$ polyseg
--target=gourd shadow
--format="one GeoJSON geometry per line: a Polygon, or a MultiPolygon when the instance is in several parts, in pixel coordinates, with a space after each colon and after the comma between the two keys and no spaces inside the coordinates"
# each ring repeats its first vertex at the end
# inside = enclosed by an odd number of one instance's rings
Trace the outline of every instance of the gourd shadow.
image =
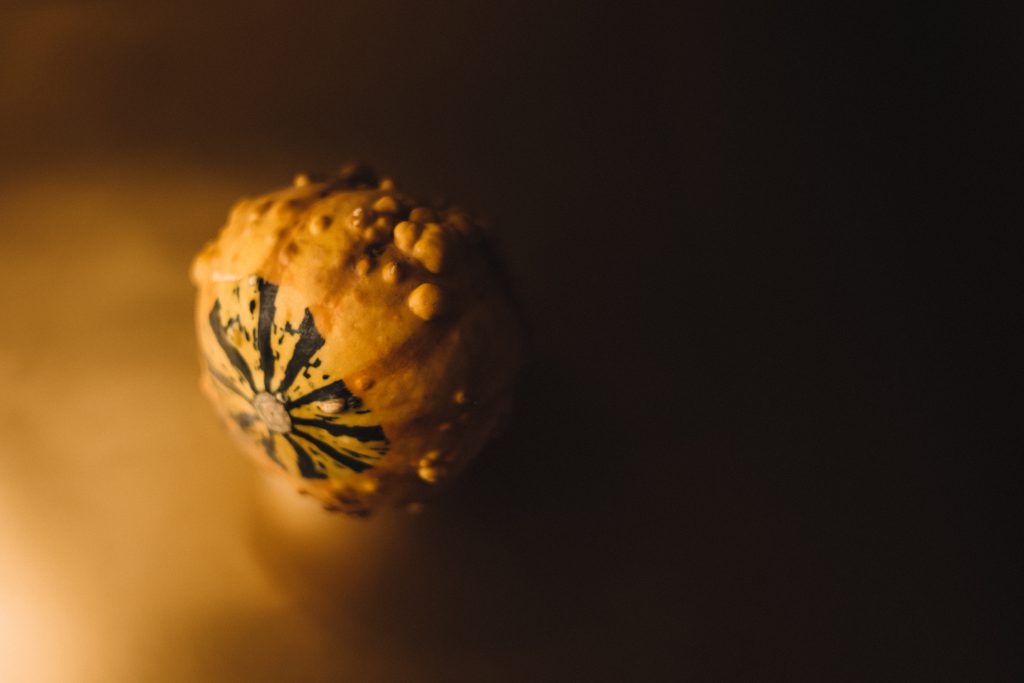
{"type": "MultiPolygon", "coordinates": [[[[623,436],[614,434],[613,422],[598,401],[602,388],[543,357],[524,374],[517,410],[505,432],[484,451],[449,491],[422,514],[386,513],[367,520],[350,520],[309,507],[298,514],[298,526],[280,516],[278,505],[255,505],[249,531],[254,555],[278,590],[319,625],[326,638],[378,648],[373,641],[385,638],[393,651],[427,669],[443,660],[458,660],[461,668],[498,657],[508,677],[538,657],[550,668],[556,653],[614,644],[601,626],[616,613],[617,556],[605,549],[625,532],[618,511],[616,473],[609,446],[623,436]]],[[[572,666],[578,672],[588,658],[576,656],[572,666]]]]}

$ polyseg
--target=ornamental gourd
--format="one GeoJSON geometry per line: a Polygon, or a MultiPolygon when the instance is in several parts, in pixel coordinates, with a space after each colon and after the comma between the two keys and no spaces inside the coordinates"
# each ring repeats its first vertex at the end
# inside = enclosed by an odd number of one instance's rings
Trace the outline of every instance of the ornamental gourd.
{"type": "Polygon", "coordinates": [[[380,504],[402,505],[421,501],[478,453],[510,410],[514,380],[523,360],[521,326],[480,229],[459,209],[420,203],[362,165],[349,165],[328,176],[297,175],[292,186],[236,203],[218,237],[206,245],[193,262],[192,276],[197,292],[196,320],[201,360],[201,384],[238,443],[265,468],[291,480],[299,491],[316,497],[327,508],[363,516],[380,504]]]}

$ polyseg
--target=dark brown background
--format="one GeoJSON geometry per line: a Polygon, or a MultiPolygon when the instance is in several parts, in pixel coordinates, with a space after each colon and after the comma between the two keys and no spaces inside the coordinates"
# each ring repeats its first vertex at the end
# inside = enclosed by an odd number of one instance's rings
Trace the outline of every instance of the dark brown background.
{"type": "Polygon", "coordinates": [[[925,13],[720,5],[714,7],[513,2],[208,2],[8,2],[0,6],[0,249],[5,298],[0,356],[0,671],[10,680],[1010,680],[1009,633],[997,628],[1019,586],[998,550],[1016,546],[1008,518],[1019,467],[997,451],[998,432],[978,425],[988,377],[999,375],[1004,316],[986,317],[973,299],[1005,300],[1010,253],[999,236],[963,238],[997,222],[995,201],[975,193],[973,144],[996,140],[986,103],[1020,82],[1011,16],[972,17],[941,6],[925,13]],[[352,158],[369,160],[415,194],[446,194],[491,217],[535,336],[534,360],[516,421],[440,505],[415,519],[388,516],[362,524],[326,517],[268,489],[232,449],[196,390],[187,263],[236,199],[352,158]]]}

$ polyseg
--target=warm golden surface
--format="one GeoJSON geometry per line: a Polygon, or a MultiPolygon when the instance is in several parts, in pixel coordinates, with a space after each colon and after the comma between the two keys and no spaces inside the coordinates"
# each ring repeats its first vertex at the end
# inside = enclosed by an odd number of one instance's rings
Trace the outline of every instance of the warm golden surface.
{"type": "MultiPolygon", "coordinates": [[[[435,660],[440,634],[420,633],[414,624],[433,612],[438,596],[459,588],[437,578],[453,569],[430,536],[431,517],[377,515],[370,523],[329,514],[289,490],[274,490],[237,452],[198,388],[192,288],[186,276],[191,255],[218,222],[227,197],[240,195],[240,180],[188,169],[143,170],[126,163],[4,178],[2,184],[0,270],[4,278],[4,329],[0,342],[0,679],[6,682],[298,680],[441,680],[435,660]]],[[[473,658],[457,665],[466,676],[475,676],[473,658]]],[[[449,655],[463,646],[449,642],[449,655]]]]}
{"type": "MultiPolygon", "coordinates": [[[[663,92],[651,68],[676,76],[675,65],[659,60],[634,6],[585,14],[569,4],[315,0],[311,2],[15,0],[0,8],[0,683],[448,682],[679,680],[657,673],[681,656],[733,657],[757,635],[737,634],[732,581],[713,600],[703,598],[725,562],[714,554],[738,534],[703,532],[722,506],[745,502],[763,520],[760,484],[725,497],[712,455],[691,458],[671,443],[673,433],[693,434],[706,382],[676,383],[673,365],[704,362],[696,351],[658,333],[705,290],[678,297],[670,276],[690,266],[662,237],[688,234],[674,175],[659,171],[667,139],[651,119],[677,120],[644,104],[663,92]],[[200,389],[189,261],[219,229],[236,198],[289,184],[293,174],[351,158],[368,159],[394,175],[400,190],[430,199],[441,193],[494,220],[498,245],[534,331],[532,362],[510,426],[419,516],[379,514],[366,521],[329,514],[284,486],[274,490],[236,448],[200,389]],[[689,557],[716,558],[685,570],[666,560],[675,547],[689,557]],[[681,647],[672,625],[682,618],[691,636],[681,647]],[[615,132],[642,133],[640,145],[615,132]],[[682,543],[677,518],[689,525],[682,543]]],[[[402,245],[432,273],[449,265],[433,246],[440,216],[417,210],[398,231],[402,245]]],[[[402,290],[427,273],[355,262],[352,271],[402,290]]],[[[435,310],[429,288],[412,299],[411,314],[429,319],[435,310]]],[[[424,483],[442,475],[430,450],[415,465],[424,483]]],[[[680,44],[677,23],[660,21],[668,45],[680,44]]]]}

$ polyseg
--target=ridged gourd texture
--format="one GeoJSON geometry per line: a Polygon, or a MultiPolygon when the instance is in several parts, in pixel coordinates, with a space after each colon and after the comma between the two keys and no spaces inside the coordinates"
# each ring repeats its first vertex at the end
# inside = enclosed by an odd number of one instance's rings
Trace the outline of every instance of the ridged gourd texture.
{"type": "Polygon", "coordinates": [[[206,245],[193,261],[192,278],[197,288],[196,322],[201,358],[201,386],[223,418],[233,437],[261,466],[289,479],[299,491],[316,497],[325,508],[363,517],[379,505],[415,507],[451,479],[479,452],[504,421],[511,408],[515,381],[523,361],[523,329],[485,235],[466,213],[456,208],[417,201],[363,165],[350,164],[329,175],[297,175],[292,186],[236,202],[218,237],[206,245]]]}

